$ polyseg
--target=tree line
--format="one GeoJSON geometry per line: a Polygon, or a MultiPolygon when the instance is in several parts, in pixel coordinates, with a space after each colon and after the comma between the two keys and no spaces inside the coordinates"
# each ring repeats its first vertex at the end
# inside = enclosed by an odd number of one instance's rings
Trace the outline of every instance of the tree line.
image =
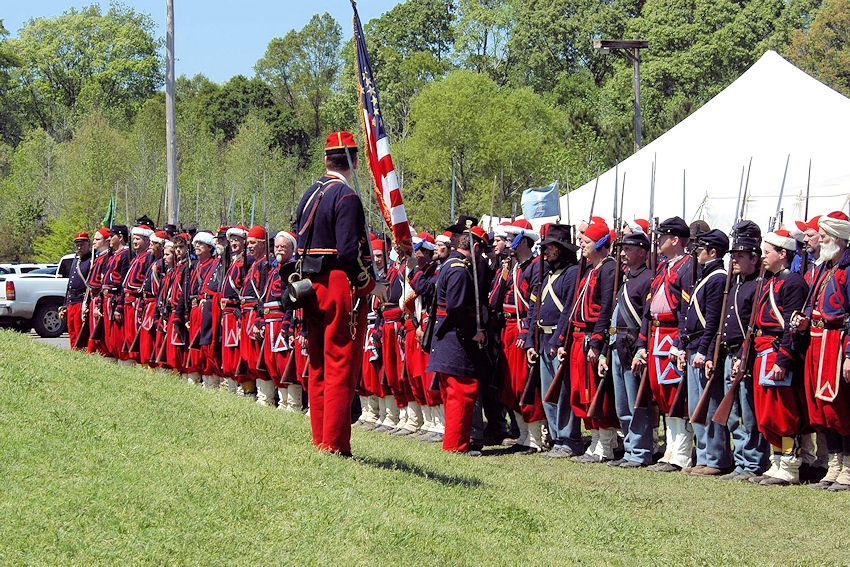
{"type": "MultiPolygon", "coordinates": [[[[633,152],[631,63],[593,50],[593,38],[642,38],[650,43],[642,55],[642,105],[645,143],[659,136],[727,86],[767,50],[774,49],[829,86],[850,96],[850,2],[835,0],[406,0],[365,25],[365,33],[409,215],[416,228],[434,229],[448,222],[452,170],[457,178],[458,210],[510,216],[523,189],[560,180],[563,188],[577,186],[633,152]]],[[[165,151],[162,38],[157,38],[151,16],[117,4],[105,11],[94,5],[55,17],[29,20],[13,37],[0,21],[0,241],[0,259],[53,260],[69,249],[72,231],[98,226],[111,196],[117,199],[117,220],[124,223],[144,213],[164,222],[165,151]]],[[[202,75],[178,78],[176,111],[180,220],[186,226],[214,227],[225,223],[267,223],[272,229],[289,228],[297,199],[321,169],[323,134],[332,129],[360,130],[352,42],[343,40],[342,24],[326,13],[316,15],[302,28],[272,39],[252,70],[218,85],[202,75]]],[[[375,203],[370,198],[366,208],[373,224],[381,227],[375,203]]],[[[371,182],[362,167],[360,184],[367,189],[371,182]]]]}

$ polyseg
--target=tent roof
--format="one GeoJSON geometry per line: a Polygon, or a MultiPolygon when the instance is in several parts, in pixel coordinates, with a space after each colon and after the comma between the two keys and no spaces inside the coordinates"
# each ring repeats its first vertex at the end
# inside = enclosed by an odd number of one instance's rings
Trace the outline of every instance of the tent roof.
{"type": "MultiPolygon", "coordinates": [[[[683,214],[683,171],[686,179],[685,220],[705,219],[710,226],[728,230],[734,222],[735,210],[743,169],[752,157],[745,216],[766,228],[768,221],[775,213],[786,161],[790,157],[782,204],[785,220],[801,219],[803,215],[808,169],[811,160],[810,216],[847,207],[850,187],[850,100],[800,70],[773,51],[768,51],[755,64],[724,90],[670,130],[618,165],[620,184],[625,179],[626,186],[623,217],[627,220],[647,217],[649,213],[651,168],[656,159],[655,216],[661,219],[683,214]]],[[[561,219],[567,219],[567,198],[573,223],[585,218],[590,210],[595,179],[561,197],[561,219]]],[[[594,214],[611,219],[613,210],[614,168],[600,175],[594,214]]]]}

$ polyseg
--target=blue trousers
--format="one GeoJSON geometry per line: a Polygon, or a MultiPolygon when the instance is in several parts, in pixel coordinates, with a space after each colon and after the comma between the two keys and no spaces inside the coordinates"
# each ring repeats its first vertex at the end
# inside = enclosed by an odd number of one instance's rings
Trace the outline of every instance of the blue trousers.
{"type": "Polygon", "coordinates": [[[630,368],[623,366],[617,353],[613,350],[609,361],[611,365],[615,395],[615,407],[624,437],[624,459],[645,465],[652,464],[653,437],[648,408],[635,408],[639,380],[635,377],[630,368]]]}
{"type": "MultiPolygon", "coordinates": [[[[726,426],[715,423],[709,419],[707,425],[692,423],[696,444],[696,464],[720,469],[724,469],[732,466],[732,458],[729,440],[729,432],[726,426]]],[[[693,368],[692,363],[696,353],[689,355],[687,368],[689,413],[693,412],[706,386],[707,380],[703,369],[693,368]]],[[[719,381],[714,381],[712,388],[708,411],[708,417],[713,415],[723,396],[724,391],[719,381]]]]}
{"type": "MultiPolygon", "coordinates": [[[[728,429],[732,437],[735,472],[751,472],[757,474],[766,469],[769,463],[769,445],[763,435],[759,432],[754,407],[753,381],[744,379],[740,382],[737,397],[733,404],[727,423],[728,429]]],[[[727,357],[725,364],[724,392],[728,392],[731,385],[731,357],[727,357]]]]}
{"type": "MultiPolygon", "coordinates": [[[[543,402],[543,407],[547,420],[547,424],[553,443],[553,449],[562,449],[571,451],[578,455],[584,453],[584,446],[581,435],[581,420],[575,417],[569,399],[569,387],[568,378],[565,377],[557,403],[549,403],[543,402]]],[[[549,356],[548,347],[542,346],[540,354],[541,393],[545,394],[551,384],[560,364],[557,355],[549,356]]],[[[541,345],[545,345],[544,339],[545,335],[541,335],[541,345]]]]}

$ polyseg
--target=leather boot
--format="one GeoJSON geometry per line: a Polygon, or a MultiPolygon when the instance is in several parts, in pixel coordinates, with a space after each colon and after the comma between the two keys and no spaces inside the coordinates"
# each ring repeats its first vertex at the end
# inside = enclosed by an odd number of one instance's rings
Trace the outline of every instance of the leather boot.
{"type": "Polygon", "coordinates": [[[781,485],[799,484],[799,470],[801,463],[801,458],[793,454],[780,455],[778,470],[777,472],[761,481],[759,484],[764,485],[783,486],[781,485]]]}
{"type": "Polygon", "coordinates": [[[843,459],[843,463],[841,471],[837,477],[835,482],[827,489],[831,491],[845,491],[850,490],[850,466],[846,465],[848,458],[842,454],[843,459]]]}

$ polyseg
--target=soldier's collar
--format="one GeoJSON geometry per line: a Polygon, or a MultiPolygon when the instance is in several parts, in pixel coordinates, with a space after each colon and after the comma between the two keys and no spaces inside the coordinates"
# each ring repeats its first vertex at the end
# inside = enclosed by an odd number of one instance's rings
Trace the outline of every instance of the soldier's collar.
{"type": "Polygon", "coordinates": [[[334,178],[347,184],[348,184],[348,180],[345,176],[338,172],[327,170],[325,174],[326,177],[329,177],[334,178]]]}

